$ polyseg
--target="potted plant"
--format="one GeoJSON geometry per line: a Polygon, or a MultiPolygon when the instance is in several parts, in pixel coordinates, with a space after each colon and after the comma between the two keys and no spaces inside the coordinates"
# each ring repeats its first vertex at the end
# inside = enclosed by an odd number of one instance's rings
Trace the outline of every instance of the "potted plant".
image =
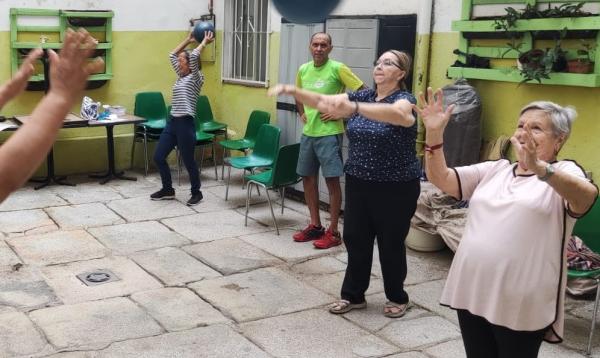
{"type": "Polygon", "coordinates": [[[585,74],[588,73],[592,73],[594,69],[594,63],[592,60],[592,50],[594,49],[594,45],[584,42],[581,48],[577,50],[577,58],[572,59],[567,62],[568,72],[573,73],[581,73],[585,74]]]}

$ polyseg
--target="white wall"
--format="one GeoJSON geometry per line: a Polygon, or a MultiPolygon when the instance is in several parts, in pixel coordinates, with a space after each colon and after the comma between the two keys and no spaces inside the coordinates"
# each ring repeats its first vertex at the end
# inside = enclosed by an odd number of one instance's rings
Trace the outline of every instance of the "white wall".
{"type": "MultiPolygon", "coordinates": [[[[208,0],[43,0],[0,0],[0,31],[9,31],[9,8],[73,9],[78,10],[112,10],[116,13],[113,22],[113,31],[180,31],[188,29],[188,19],[198,17],[202,14],[208,13],[208,0]]],[[[221,12],[221,17],[217,12],[217,26],[222,28],[222,4],[222,0],[214,0],[216,6],[221,12]]]]}

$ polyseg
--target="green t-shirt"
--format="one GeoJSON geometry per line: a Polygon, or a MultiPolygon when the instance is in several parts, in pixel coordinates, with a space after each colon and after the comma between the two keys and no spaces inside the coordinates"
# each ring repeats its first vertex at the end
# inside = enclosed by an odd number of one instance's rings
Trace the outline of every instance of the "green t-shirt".
{"type": "MultiPolygon", "coordinates": [[[[346,88],[356,90],[364,84],[347,66],[340,62],[329,59],[325,64],[319,67],[315,67],[313,61],[303,64],[297,73],[296,82],[297,87],[322,94],[338,94],[343,93],[346,88]]],[[[344,125],[342,120],[322,121],[318,110],[314,108],[304,105],[304,108],[307,121],[303,128],[303,134],[312,137],[317,137],[340,134],[344,132],[344,125]]]]}

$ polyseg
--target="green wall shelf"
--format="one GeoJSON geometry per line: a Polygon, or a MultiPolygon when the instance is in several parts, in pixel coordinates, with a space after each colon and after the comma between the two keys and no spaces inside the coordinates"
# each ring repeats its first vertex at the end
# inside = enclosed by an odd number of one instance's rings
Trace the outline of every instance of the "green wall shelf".
{"type": "MultiPolygon", "coordinates": [[[[600,14],[594,16],[567,18],[552,18],[517,20],[511,31],[520,33],[521,51],[526,51],[535,48],[536,40],[532,34],[545,31],[560,31],[566,28],[573,36],[578,31],[586,34],[586,38],[592,37],[590,41],[595,44],[595,53],[593,59],[595,64],[593,73],[587,74],[560,72],[554,72],[550,74],[550,79],[543,79],[540,84],[555,85],[593,87],[600,87],[600,14]]],[[[489,39],[491,33],[505,34],[505,40],[510,37],[505,31],[495,29],[495,20],[485,19],[478,20],[472,18],[473,9],[474,5],[485,5],[502,4],[506,7],[517,5],[531,5],[552,3],[552,7],[565,3],[579,3],[580,1],[521,0],[463,0],[462,4],[461,19],[452,23],[452,30],[460,32],[459,47],[462,52],[492,59],[515,59],[519,57],[519,53],[507,47],[472,45],[473,40],[484,39],[489,39]]],[[[509,82],[522,82],[523,78],[515,66],[488,69],[461,67],[449,67],[448,76],[452,78],[462,78],[509,82]]],[[[568,59],[577,58],[577,49],[564,49],[568,59]]],[[[459,60],[465,62],[465,56],[459,56],[459,60]]],[[[589,4],[600,0],[588,0],[589,4]]],[[[539,83],[534,80],[527,83],[539,83]]]]}
{"type": "MultiPolygon", "coordinates": [[[[100,55],[106,64],[104,72],[90,76],[87,88],[97,88],[112,78],[112,19],[115,14],[111,11],[91,11],[23,8],[10,8],[10,42],[11,70],[13,75],[30,49],[39,48],[61,50],[65,34],[68,28],[76,29],[81,27],[99,38],[96,55],[100,55]],[[42,37],[48,40],[42,43],[42,37]],[[28,24],[32,22],[40,25],[28,24]],[[25,18],[29,21],[20,21],[25,18]]],[[[37,73],[30,78],[28,90],[41,90],[44,79],[43,73],[37,73]]]]}

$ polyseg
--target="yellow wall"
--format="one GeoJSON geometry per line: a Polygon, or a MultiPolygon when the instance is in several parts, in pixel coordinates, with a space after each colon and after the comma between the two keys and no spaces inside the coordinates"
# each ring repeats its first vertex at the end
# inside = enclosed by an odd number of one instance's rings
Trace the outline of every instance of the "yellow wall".
{"type": "MultiPolygon", "coordinates": [[[[548,100],[563,105],[573,105],[577,110],[579,115],[573,126],[572,135],[558,156],[563,159],[574,159],[588,171],[592,171],[596,179],[600,180],[600,157],[598,142],[600,138],[600,122],[598,118],[598,105],[600,101],[600,88],[587,88],[583,87],[525,84],[520,86],[516,83],[475,80],[469,81],[478,91],[481,97],[483,105],[482,123],[484,140],[494,138],[502,134],[511,135],[514,131],[520,108],[532,101],[539,100],[548,100]]],[[[457,59],[451,53],[458,45],[459,33],[434,33],[432,40],[432,46],[430,76],[430,86],[436,88],[452,82],[446,76],[446,69],[457,59]]]]}
{"type": "MultiPolygon", "coordinates": [[[[100,102],[114,105],[118,104],[126,107],[128,113],[133,113],[135,93],[143,91],[161,91],[168,103],[171,98],[171,87],[176,78],[168,62],[168,54],[185,36],[185,32],[113,32],[113,78],[99,89],[86,91],[86,95],[100,102]]],[[[275,122],[275,100],[267,97],[265,88],[257,88],[221,83],[221,59],[218,55],[215,62],[202,62],[206,81],[201,91],[209,97],[215,117],[220,121],[228,124],[238,137],[243,136],[250,112],[254,109],[261,109],[271,113],[273,122],[275,122]]],[[[61,130],[55,149],[56,172],[60,174],[87,173],[107,169],[105,128],[82,128],[61,130]]],[[[132,137],[132,125],[115,126],[115,140],[116,164],[118,168],[129,168],[132,137]]],[[[42,96],[42,92],[27,92],[1,110],[3,115],[9,115],[29,113],[42,96]]],[[[278,70],[277,65],[279,53],[279,34],[271,34],[270,60],[271,65],[269,76],[272,83],[276,83],[278,70]]],[[[0,67],[0,80],[4,81],[10,77],[10,63],[9,52],[5,51],[0,67]]],[[[143,149],[140,142],[136,146],[136,155],[135,166],[139,168],[143,167],[142,155],[143,149]]],[[[0,48],[10,49],[9,32],[1,32],[0,37],[0,48]]],[[[1,133],[0,141],[5,140],[11,133],[1,133]]],[[[217,34],[220,47],[222,32],[217,34]]],[[[72,111],[79,113],[79,104],[72,111]]],[[[44,168],[39,169],[37,174],[44,173],[44,168]]],[[[154,148],[151,144],[150,159],[154,148]]]]}

